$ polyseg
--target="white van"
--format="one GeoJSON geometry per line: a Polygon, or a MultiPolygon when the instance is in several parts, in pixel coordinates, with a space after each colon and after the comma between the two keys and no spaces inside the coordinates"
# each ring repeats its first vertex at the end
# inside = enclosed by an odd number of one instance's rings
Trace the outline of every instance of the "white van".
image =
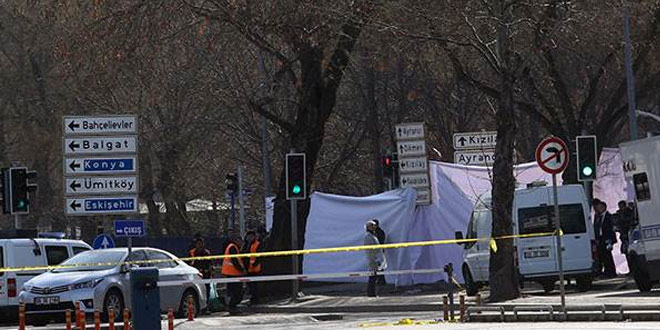
{"type": "Polygon", "coordinates": [[[635,195],[635,201],[637,213],[638,225],[631,230],[627,257],[628,265],[639,290],[643,292],[651,291],[653,284],[660,280],[660,136],[656,136],[620,144],[620,150],[625,176],[628,183],[635,195]]]}
{"type": "MultiPolygon", "coordinates": [[[[20,238],[16,239],[0,239],[0,268],[57,265],[74,255],[92,249],[86,242],[76,240],[41,238],[30,239],[28,238],[20,238]]],[[[16,272],[0,272],[0,315],[5,319],[13,319],[17,317],[18,296],[25,282],[44,272],[44,270],[34,270],[36,271],[16,272]]]]}
{"type": "MultiPolygon", "coordinates": [[[[550,233],[554,232],[554,201],[552,187],[536,184],[515,191],[513,206],[513,234],[524,236],[514,238],[515,261],[521,283],[526,280],[539,282],[547,292],[552,291],[559,276],[556,254],[556,240],[555,236],[523,237],[527,234],[550,233]]],[[[590,212],[587,198],[581,185],[558,186],[558,194],[562,233],[562,256],[565,279],[575,279],[580,290],[588,290],[592,282],[594,260],[596,251],[593,230],[590,219],[590,212]]],[[[477,242],[464,244],[464,259],[462,270],[468,295],[475,295],[481,286],[487,285],[489,276],[489,262],[490,256],[489,239],[491,235],[492,223],[491,200],[490,196],[484,196],[476,206],[468,225],[466,238],[487,238],[477,242]]],[[[462,237],[462,233],[457,232],[457,237],[462,237]]]]}

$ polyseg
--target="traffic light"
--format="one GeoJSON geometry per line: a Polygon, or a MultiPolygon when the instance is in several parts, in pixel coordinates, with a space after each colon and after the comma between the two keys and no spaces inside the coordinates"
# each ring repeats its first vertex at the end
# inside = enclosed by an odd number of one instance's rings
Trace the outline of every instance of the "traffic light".
{"type": "Polygon", "coordinates": [[[384,178],[392,178],[394,171],[394,163],[393,158],[391,154],[386,154],[381,157],[382,174],[384,178]]]}
{"type": "Polygon", "coordinates": [[[228,193],[232,194],[236,194],[238,190],[238,178],[236,174],[235,173],[231,173],[226,175],[226,189],[228,193]]]}
{"type": "Polygon", "coordinates": [[[304,153],[292,153],[286,155],[286,160],[285,164],[286,170],[286,196],[287,200],[302,199],[306,199],[306,162],[304,153]]]}
{"type": "Polygon", "coordinates": [[[2,170],[3,188],[3,213],[16,214],[25,214],[29,213],[30,199],[30,193],[37,190],[37,185],[29,182],[36,177],[36,172],[32,171],[28,171],[26,167],[14,167],[12,168],[6,168],[2,170]]]}
{"type": "Polygon", "coordinates": [[[7,214],[11,213],[11,198],[10,200],[11,192],[11,185],[10,172],[8,168],[2,168],[2,190],[3,210],[3,214],[7,214]]]}
{"type": "Polygon", "coordinates": [[[578,181],[582,182],[595,180],[597,177],[597,153],[596,136],[576,136],[577,162],[577,167],[578,181]]]}

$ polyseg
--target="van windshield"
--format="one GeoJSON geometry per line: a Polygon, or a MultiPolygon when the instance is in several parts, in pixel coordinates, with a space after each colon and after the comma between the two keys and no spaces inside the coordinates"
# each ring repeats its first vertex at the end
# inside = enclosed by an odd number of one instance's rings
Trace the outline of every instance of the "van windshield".
{"type": "MultiPolygon", "coordinates": [[[[518,217],[519,233],[522,235],[526,234],[549,233],[554,232],[554,224],[553,220],[554,212],[554,207],[553,205],[528,208],[522,208],[518,210],[518,217]]],[[[561,229],[564,234],[577,234],[586,232],[586,223],[582,204],[568,204],[559,206],[561,229]]]]}
{"type": "Polygon", "coordinates": [[[122,262],[128,251],[114,250],[110,251],[100,250],[90,250],[92,251],[83,252],[74,256],[60,264],[60,266],[72,266],[72,268],[67,268],[55,269],[51,272],[60,273],[64,272],[87,271],[107,270],[115,267],[122,262]]]}

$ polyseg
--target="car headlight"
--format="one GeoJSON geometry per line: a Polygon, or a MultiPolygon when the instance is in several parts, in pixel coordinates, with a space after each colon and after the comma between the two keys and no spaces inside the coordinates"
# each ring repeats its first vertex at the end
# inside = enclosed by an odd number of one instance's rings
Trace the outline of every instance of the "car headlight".
{"type": "Polygon", "coordinates": [[[96,287],[103,279],[101,278],[102,279],[98,279],[81,282],[73,284],[70,286],[70,290],[87,289],[96,287]]]}
{"type": "Polygon", "coordinates": [[[28,292],[32,289],[32,285],[28,284],[25,284],[22,289],[22,291],[24,291],[28,292]]]}

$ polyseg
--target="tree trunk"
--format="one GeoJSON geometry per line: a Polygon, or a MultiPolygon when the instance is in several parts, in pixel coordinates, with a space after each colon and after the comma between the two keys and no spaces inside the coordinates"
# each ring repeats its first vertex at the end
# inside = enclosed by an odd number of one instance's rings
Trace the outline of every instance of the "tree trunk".
{"type": "MultiPolygon", "coordinates": [[[[494,165],[492,200],[493,210],[492,237],[512,235],[512,209],[515,186],[515,178],[513,174],[513,156],[516,125],[514,105],[515,77],[512,64],[511,35],[509,28],[513,18],[511,5],[503,0],[500,3],[502,16],[498,29],[498,43],[501,62],[501,72],[500,81],[502,94],[498,102],[498,110],[496,115],[497,137],[496,152],[497,156],[494,165]]],[[[519,294],[517,275],[514,265],[513,240],[509,239],[497,240],[497,250],[491,250],[489,266],[490,301],[502,301],[517,298],[519,294]]]]}
{"type": "Polygon", "coordinates": [[[365,78],[366,94],[364,104],[368,113],[368,121],[367,128],[369,131],[371,142],[371,148],[373,168],[373,188],[375,193],[379,193],[384,191],[383,174],[383,166],[381,160],[380,129],[378,113],[375,96],[375,76],[374,69],[367,63],[365,66],[365,78]]]}
{"type": "MultiPolygon", "coordinates": [[[[360,16],[350,20],[342,26],[337,43],[329,61],[324,61],[324,52],[320,46],[307,44],[301,46],[299,59],[301,66],[301,99],[295,123],[290,138],[289,146],[297,152],[302,152],[306,154],[306,192],[308,197],[314,181],[316,164],[323,142],[326,124],[335,107],[337,94],[345,69],[349,62],[350,56],[363,28],[368,11],[362,11],[360,16]]],[[[291,244],[292,240],[290,210],[290,202],[286,200],[286,170],[282,168],[275,202],[271,240],[267,248],[271,250],[287,250],[292,248],[291,244]]],[[[298,245],[294,247],[298,249],[304,247],[304,236],[310,203],[309,198],[303,201],[298,201],[297,214],[297,229],[298,245]]],[[[293,268],[292,257],[284,258],[269,258],[265,260],[265,272],[272,274],[292,273],[293,268]]],[[[269,294],[280,295],[291,286],[291,282],[280,282],[270,288],[269,294]]]]}

